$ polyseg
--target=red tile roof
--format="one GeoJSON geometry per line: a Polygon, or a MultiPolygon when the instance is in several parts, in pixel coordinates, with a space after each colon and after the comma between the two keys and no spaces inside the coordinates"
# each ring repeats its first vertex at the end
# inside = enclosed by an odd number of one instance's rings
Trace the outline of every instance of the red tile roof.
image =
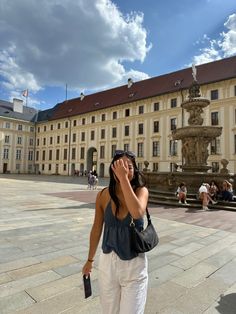
{"type": "MultiPolygon", "coordinates": [[[[190,86],[193,80],[192,73],[192,68],[188,68],[156,77],[136,82],[129,88],[125,85],[111,89],[88,95],[86,95],[82,101],[78,98],[68,100],[58,104],[54,108],[53,113],[50,120],[58,119],[82,114],[90,112],[136,101],[168,93],[171,93],[179,90],[180,86],[175,84],[176,82],[181,81],[181,88],[186,89],[190,86]]],[[[236,56],[196,66],[197,70],[197,80],[200,85],[207,84],[232,78],[236,78],[236,56]]]]}

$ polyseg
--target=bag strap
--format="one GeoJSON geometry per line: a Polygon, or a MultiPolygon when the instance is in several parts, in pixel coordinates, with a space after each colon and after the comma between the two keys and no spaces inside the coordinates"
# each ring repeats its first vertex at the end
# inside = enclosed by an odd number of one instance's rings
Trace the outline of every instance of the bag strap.
{"type": "MultiPolygon", "coordinates": [[[[148,225],[151,224],[151,219],[150,214],[147,207],[146,208],[146,215],[148,223],[148,225]]],[[[134,225],[134,220],[132,216],[130,214],[131,218],[131,221],[130,226],[134,226],[135,224],[134,225]]]]}

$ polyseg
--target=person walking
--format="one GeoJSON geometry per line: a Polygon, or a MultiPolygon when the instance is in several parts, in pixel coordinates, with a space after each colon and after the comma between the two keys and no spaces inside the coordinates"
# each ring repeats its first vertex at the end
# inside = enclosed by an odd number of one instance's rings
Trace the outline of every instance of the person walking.
{"type": "Polygon", "coordinates": [[[130,229],[131,217],[133,217],[136,227],[143,230],[143,217],[145,214],[148,201],[148,191],[146,187],[144,178],[137,166],[134,153],[120,150],[116,150],[109,168],[110,179],[109,186],[98,193],[96,200],[96,207],[94,220],[90,234],[90,243],[89,247],[88,258],[83,267],[82,273],[87,276],[91,273],[95,256],[100,238],[103,230],[102,249],[99,257],[98,270],[99,294],[103,314],[143,314],[145,307],[148,281],[147,258],[145,253],[136,253],[131,246],[130,229]]]}

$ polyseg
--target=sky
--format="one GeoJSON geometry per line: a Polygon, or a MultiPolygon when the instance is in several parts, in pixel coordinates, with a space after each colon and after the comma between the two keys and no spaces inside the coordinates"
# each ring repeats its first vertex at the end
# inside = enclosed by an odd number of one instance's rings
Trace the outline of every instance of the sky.
{"type": "Polygon", "coordinates": [[[28,90],[27,105],[40,110],[48,109],[67,99],[79,97],[81,93],[89,94],[126,84],[130,77],[134,82],[180,70],[189,67],[236,55],[236,0],[93,0],[0,0],[0,99],[10,101],[14,98],[22,99],[26,105],[26,98],[22,94],[23,90],[28,90]]]}

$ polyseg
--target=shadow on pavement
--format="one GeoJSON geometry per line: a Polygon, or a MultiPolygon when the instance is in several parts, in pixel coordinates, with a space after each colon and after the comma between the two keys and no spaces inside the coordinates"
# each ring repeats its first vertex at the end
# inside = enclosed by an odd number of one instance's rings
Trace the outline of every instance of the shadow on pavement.
{"type": "Polygon", "coordinates": [[[225,295],[221,295],[221,297],[219,301],[218,300],[219,305],[216,308],[217,311],[221,314],[235,314],[236,312],[236,293],[230,293],[232,294],[225,295]]]}

